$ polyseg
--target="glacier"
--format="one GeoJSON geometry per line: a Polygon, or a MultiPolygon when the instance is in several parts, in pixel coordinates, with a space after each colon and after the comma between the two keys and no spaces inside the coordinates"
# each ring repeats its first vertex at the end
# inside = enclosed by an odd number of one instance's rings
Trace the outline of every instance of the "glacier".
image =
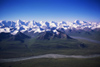
{"type": "Polygon", "coordinates": [[[93,29],[100,28],[100,21],[99,23],[95,22],[90,22],[84,21],[76,20],[72,22],[64,21],[59,22],[51,21],[50,22],[44,21],[46,22],[43,21],[37,22],[33,20],[34,21],[28,21],[22,20],[12,21],[0,20],[0,33],[3,32],[8,33],[8,32],[14,35],[19,31],[23,33],[23,32],[28,31],[29,32],[34,31],[34,33],[37,33],[38,31],[38,33],[46,31],[53,30],[55,33],[56,31],[56,29],[60,29],[63,28],[64,30],[76,28],[74,29],[82,29],[86,28],[93,29]]]}

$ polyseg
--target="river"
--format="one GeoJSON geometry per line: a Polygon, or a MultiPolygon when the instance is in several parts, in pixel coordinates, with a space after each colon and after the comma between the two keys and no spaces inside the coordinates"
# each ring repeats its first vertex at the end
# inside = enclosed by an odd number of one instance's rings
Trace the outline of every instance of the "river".
{"type": "Polygon", "coordinates": [[[100,57],[100,55],[89,55],[85,56],[81,55],[67,55],[55,54],[47,54],[43,55],[35,56],[28,57],[16,58],[4,59],[0,59],[0,63],[9,62],[13,62],[25,60],[33,59],[46,58],[89,58],[100,57]]]}
{"type": "MultiPolygon", "coordinates": [[[[44,55],[34,56],[28,57],[16,58],[4,59],[0,59],[0,63],[9,62],[14,62],[19,61],[32,59],[43,58],[89,58],[100,57],[100,54],[98,55],[99,54],[95,55],[97,54],[93,55],[89,55],[85,56],[81,55],[68,55],[54,54],[46,54],[44,55]]],[[[98,41],[86,38],[80,37],[76,37],[72,36],[72,38],[78,39],[82,39],[90,41],[96,43],[100,44],[100,41],[98,41]]]]}

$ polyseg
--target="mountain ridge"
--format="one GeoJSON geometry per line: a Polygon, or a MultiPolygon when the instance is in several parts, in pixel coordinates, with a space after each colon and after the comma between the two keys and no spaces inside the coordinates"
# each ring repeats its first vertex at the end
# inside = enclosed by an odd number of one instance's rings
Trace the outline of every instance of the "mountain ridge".
{"type": "Polygon", "coordinates": [[[76,20],[73,22],[68,22],[64,21],[58,22],[53,21],[49,22],[45,21],[47,22],[42,21],[38,22],[34,21],[24,21],[20,20],[14,21],[7,21],[3,20],[5,21],[0,21],[0,33],[3,32],[9,33],[7,32],[9,32],[14,35],[17,34],[18,31],[22,32],[22,33],[26,31],[30,32],[34,31],[34,33],[35,33],[39,32],[37,33],[45,32],[45,30],[48,31],[49,30],[53,30],[53,32],[57,32],[54,30],[63,28],[64,30],[73,29],[74,29],[74,28],[78,30],[80,29],[84,30],[83,29],[87,28],[92,30],[98,28],[100,28],[100,23],[92,22],[88,22],[84,21],[76,20]]]}

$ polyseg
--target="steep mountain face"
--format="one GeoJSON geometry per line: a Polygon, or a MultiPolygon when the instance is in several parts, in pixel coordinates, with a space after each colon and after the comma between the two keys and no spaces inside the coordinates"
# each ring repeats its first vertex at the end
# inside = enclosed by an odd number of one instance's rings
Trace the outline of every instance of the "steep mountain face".
{"type": "Polygon", "coordinates": [[[30,37],[20,32],[16,33],[18,34],[12,36],[10,39],[12,41],[19,41],[24,42],[25,39],[29,39],[30,37]]]}
{"type": "Polygon", "coordinates": [[[24,34],[31,37],[32,38],[36,37],[37,36],[41,34],[37,32],[35,34],[34,31],[28,32],[29,31],[26,31],[22,33],[24,34]]]}
{"type": "Polygon", "coordinates": [[[45,30],[49,31],[47,30],[53,30],[54,32],[54,30],[63,28],[64,30],[73,29],[74,28],[78,30],[78,29],[87,30],[88,28],[92,30],[98,28],[100,28],[100,23],[92,22],[88,22],[84,21],[76,20],[73,22],[67,22],[63,21],[59,22],[51,21],[52,22],[47,22],[39,21],[41,22],[31,21],[26,21],[18,20],[16,21],[0,21],[0,32],[6,32],[7,33],[8,32],[14,35],[17,34],[18,31],[23,32],[27,31],[30,32],[34,31],[34,33],[38,33],[36,32],[40,33],[45,31],[45,30]]]}
{"type": "Polygon", "coordinates": [[[19,32],[15,35],[11,35],[11,33],[0,33],[0,41],[4,40],[5,39],[8,41],[19,41],[24,42],[24,39],[29,39],[30,37],[20,32],[19,32]]]}
{"type": "Polygon", "coordinates": [[[63,32],[59,30],[57,30],[57,33],[55,33],[52,31],[46,31],[42,33],[41,34],[38,38],[37,36],[37,40],[34,42],[35,43],[31,45],[31,48],[40,49],[74,49],[78,48],[76,49],[82,48],[86,48],[86,45],[85,44],[80,42],[77,40],[72,38],[63,32]]]}
{"type": "Polygon", "coordinates": [[[73,39],[71,37],[66,34],[66,33],[59,30],[57,30],[57,33],[55,33],[52,31],[46,31],[40,35],[37,39],[44,40],[49,40],[57,38],[60,39],[73,39]]]}
{"type": "Polygon", "coordinates": [[[63,39],[61,38],[72,39],[70,36],[68,36],[63,28],[59,29],[57,29],[57,33],[58,32],[56,35],[57,37],[63,39]]]}
{"type": "Polygon", "coordinates": [[[53,35],[55,34],[51,31],[46,31],[40,35],[37,39],[44,40],[49,40],[54,37],[53,35]]]}
{"type": "Polygon", "coordinates": [[[4,39],[8,39],[14,35],[9,34],[11,33],[6,33],[2,32],[1,34],[0,32],[0,41],[2,41],[4,39]]]}

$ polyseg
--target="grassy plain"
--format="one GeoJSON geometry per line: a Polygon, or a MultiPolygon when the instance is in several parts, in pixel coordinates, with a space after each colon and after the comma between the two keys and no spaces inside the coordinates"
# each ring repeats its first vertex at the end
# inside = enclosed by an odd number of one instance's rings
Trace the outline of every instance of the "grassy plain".
{"type": "MultiPolygon", "coordinates": [[[[37,55],[48,54],[52,53],[57,54],[74,55],[85,55],[96,54],[100,54],[100,44],[95,43],[87,41],[88,40],[78,39],[79,42],[76,42],[76,40],[72,41],[74,42],[68,41],[69,42],[63,40],[63,41],[58,40],[50,42],[51,41],[47,42],[46,40],[44,41],[37,41],[34,39],[29,39],[31,40],[26,40],[24,41],[26,42],[22,43],[18,41],[9,42],[8,40],[8,42],[2,41],[0,44],[0,48],[1,46],[0,51],[0,58],[8,58],[21,57],[32,56],[37,55]],[[80,46],[80,48],[76,47],[73,48],[73,47],[75,43],[75,47],[80,41],[81,44],[82,43],[86,44],[86,47],[85,48],[81,48],[80,46]],[[55,48],[57,45],[58,44],[63,44],[63,46],[67,46],[66,48],[60,48],[59,47],[55,49],[55,48]],[[72,44],[72,46],[69,46],[69,44],[68,43],[72,44]],[[48,46],[49,44],[49,47],[52,46],[52,48],[48,48],[48,46]],[[67,48],[68,46],[70,47],[68,48],[67,48]],[[56,44],[54,43],[57,42],[56,44]],[[9,44],[9,48],[8,46],[9,44]],[[37,45],[39,46],[36,46],[37,45]]],[[[51,58],[47,59],[49,58],[35,59],[27,60],[23,61],[13,62],[4,63],[0,63],[0,67],[100,67],[100,57],[96,57],[98,58],[89,58],[81,59],[83,58],[78,59],[74,58],[68,58],[52,59],[53,58],[49,59],[51,58]]]]}
{"type": "Polygon", "coordinates": [[[50,59],[45,58],[41,59],[34,59],[22,61],[15,62],[1,63],[0,64],[1,66],[0,67],[100,67],[100,57],[96,57],[98,58],[92,58],[82,59],[68,58],[54,59],[48,58],[50,59]]]}
{"type": "Polygon", "coordinates": [[[5,41],[0,42],[0,58],[8,58],[23,57],[32,56],[37,55],[48,54],[52,53],[57,54],[74,55],[85,55],[96,54],[100,54],[100,44],[95,43],[80,39],[78,40],[72,40],[74,41],[68,40],[57,40],[53,41],[55,40],[51,41],[53,42],[45,40],[41,41],[33,39],[28,39],[30,40],[26,40],[24,41],[26,42],[22,43],[19,41],[14,41],[10,42],[12,41],[8,42],[10,41],[5,42],[5,41]],[[80,45],[78,44],[83,43],[85,44],[85,48],[80,47],[80,45]]]}

